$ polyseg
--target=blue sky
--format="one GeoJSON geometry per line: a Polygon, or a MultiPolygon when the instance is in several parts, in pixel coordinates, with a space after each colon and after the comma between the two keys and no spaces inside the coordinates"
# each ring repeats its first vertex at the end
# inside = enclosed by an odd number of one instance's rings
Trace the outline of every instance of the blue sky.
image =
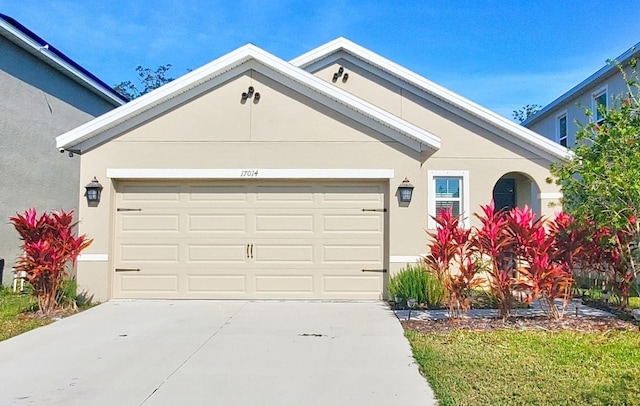
{"type": "Polygon", "coordinates": [[[154,68],[161,64],[172,63],[171,76],[177,77],[249,42],[287,60],[338,37],[343,36],[509,118],[512,110],[534,103],[545,105],[604,65],[606,60],[618,56],[640,40],[640,2],[635,0],[617,1],[504,0],[342,1],[237,0],[232,2],[213,0],[118,0],[104,1],[82,0],[0,0],[0,12],[16,19],[109,84],[135,78],[135,67],[139,65],[154,68]]]}

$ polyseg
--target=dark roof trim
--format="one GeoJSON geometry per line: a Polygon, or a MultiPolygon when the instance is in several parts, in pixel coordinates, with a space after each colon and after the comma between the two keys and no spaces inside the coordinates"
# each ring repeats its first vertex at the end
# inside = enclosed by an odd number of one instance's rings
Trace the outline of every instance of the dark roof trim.
{"type": "Polygon", "coordinates": [[[116,98],[125,103],[129,101],[128,99],[116,91],[110,86],[67,56],[62,52],[16,20],[9,16],[0,13],[0,18],[33,41],[41,46],[84,75],[101,87],[104,92],[116,97],[116,98]]]}

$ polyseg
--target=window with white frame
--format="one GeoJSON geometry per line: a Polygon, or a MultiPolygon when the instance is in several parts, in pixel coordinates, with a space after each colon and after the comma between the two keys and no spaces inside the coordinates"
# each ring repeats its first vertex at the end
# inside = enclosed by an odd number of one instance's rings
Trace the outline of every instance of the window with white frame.
{"type": "Polygon", "coordinates": [[[469,171],[433,171],[428,171],[428,229],[436,229],[436,224],[433,218],[443,209],[451,208],[453,215],[461,215],[461,225],[465,227],[470,227],[469,210],[469,171]]]}
{"type": "Polygon", "coordinates": [[[556,141],[563,146],[568,147],[568,130],[567,113],[563,112],[557,116],[556,121],[556,141]]]}
{"type": "Polygon", "coordinates": [[[603,120],[603,116],[600,110],[602,107],[606,109],[608,106],[607,88],[606,86],[593,93],[592,107],[593,109],[593,116],[596,122],[599,123],[603,120]]]}

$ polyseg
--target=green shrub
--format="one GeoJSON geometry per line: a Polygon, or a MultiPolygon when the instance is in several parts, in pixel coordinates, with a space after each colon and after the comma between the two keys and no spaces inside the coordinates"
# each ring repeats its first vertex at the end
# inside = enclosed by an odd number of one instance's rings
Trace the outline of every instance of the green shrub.
{"type": "Polygon", "coordinates": [[[445,296],[445,292],[441,284],[434,271],[426,268],[420,264],[408,265],[403,268],[395,275],[390,278],[389,283],[389,297],[393,300],[397,295],[401,296],[405,301],[408,298],[415,298],[418,303],[422,303],[430,307],[440,307],[445,296]]]}
{"type": "Polygon", "coordinates": [[[63,309],[70,310],[74,311],[77,310],[77,281],[73,278],[65,278],[60,281],[58,287],[57,298],[58,302],[63,309]]]}

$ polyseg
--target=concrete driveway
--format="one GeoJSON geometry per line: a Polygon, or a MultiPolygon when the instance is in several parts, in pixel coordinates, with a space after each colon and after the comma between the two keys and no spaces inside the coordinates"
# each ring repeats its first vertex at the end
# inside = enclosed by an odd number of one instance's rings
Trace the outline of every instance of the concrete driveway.
{"type": "Polygon", "coordinates": [[[213,405],[424,405],[435,404],[431,390],[419,373],[402,330],[393,313],[381,302],[344,303],[340,302],[216,301],[114,301],[0,343],[0,405],[213,405]]]}

